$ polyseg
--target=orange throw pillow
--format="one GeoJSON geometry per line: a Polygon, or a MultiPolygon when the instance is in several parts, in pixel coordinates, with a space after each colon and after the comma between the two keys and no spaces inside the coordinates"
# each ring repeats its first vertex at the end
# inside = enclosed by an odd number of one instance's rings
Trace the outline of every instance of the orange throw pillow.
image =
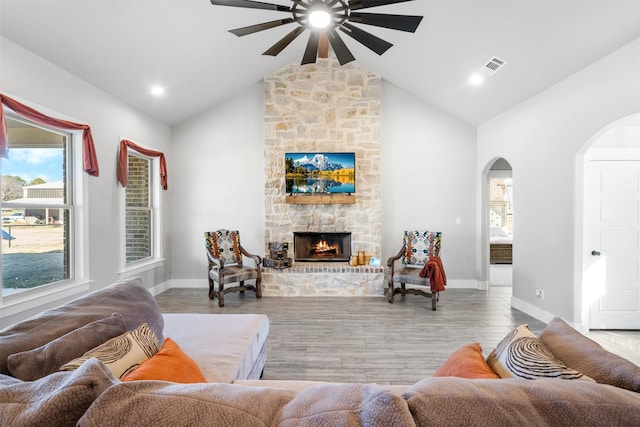
{"type": "Polygon", "coordinates": [[[178,383],[206,383],[207,381],[197,364],[181,350],[177,343],[170,338],[166,338],[159,352],[139,365],[136,369],[122,378],[121,381],[150,380],[160,380],[178,383]]]}
{"type": "Polygon", "coordinates": [[[483,356],[480,344],[476,342],[466,345],[452,353],[442,366],[435,372],[434,377],[458,377],[470,379],[499,379],[500,377],[494,372],[490,368],[487,364],[483,356]]]}

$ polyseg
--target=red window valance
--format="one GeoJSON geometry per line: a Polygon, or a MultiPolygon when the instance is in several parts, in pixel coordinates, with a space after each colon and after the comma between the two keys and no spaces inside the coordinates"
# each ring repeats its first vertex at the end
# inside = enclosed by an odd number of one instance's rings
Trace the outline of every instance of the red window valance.
{"type": "MultiPolygon", "coordinates": [[[[99,168],[91,131],[89,126],[85,124],[79,124],[64,120],[56,119],[45,115],[5,95],[0,94],[0,100],[1,104],[6,106],[20,116],[39,124],[67,130],[83,130],[83,167],[85,172],[92,176],[99,176],[99,168]]],[[[8,158],[8,139],[7,128],[3,109],[0,107],[0,157],[4,158],[8,158]]]]}
{"type": "Polygon", "coordinates": [[[166,162],[164,153],[144,148],[129,140],[124,139],[120,141],[120,147],[118,163],[118,180],[123,187],[126,187],[128,180],[128,171],[127,152],[129,147],[141,154],[151,157],[160,157],[160,174],[161,184],[164,190],[167,190],[168,186],[166,162]]]}

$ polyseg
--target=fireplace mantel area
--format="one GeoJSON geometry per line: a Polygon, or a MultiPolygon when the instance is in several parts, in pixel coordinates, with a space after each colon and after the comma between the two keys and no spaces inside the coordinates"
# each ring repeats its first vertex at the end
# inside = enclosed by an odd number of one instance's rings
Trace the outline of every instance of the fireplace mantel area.
{"type": "MultiPolygon", "coordinates": [[[[332,55],[326,59],[318,59],[317,63],[304,65],[292,64],[265,77],[265,111],[264,118],[265,140],[265,253],[269,253],[269,242],[287,242],[290,249],[294,248],[294,233],[315,233],[348,231],[350,235],[350,253],[361,251],[372,257],[381,257],[381,229],[380,138],[381,78],[376,74],[368,71],[353,63],[341,66],[332,55]],[[332,195],[324,194],[314,203],[288,203],[285,185],[285,153],[323,152],[327,153],[354,152],[356,161],[355,172],[356,190],[349,203],[330,203],[332,195]]],[[[381,296],[384,292],[384,268],[380,266],[349,266],[348,258],[337,261],[310,262],[294,260],[292,267],[282,269],[264,268],[262,276],[263,295],[272,296],[381,296]]]]}

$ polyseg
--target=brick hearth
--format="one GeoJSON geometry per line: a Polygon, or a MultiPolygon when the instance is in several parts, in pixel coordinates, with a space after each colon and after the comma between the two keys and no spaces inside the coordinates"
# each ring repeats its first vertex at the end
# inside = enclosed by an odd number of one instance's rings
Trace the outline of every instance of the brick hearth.
{"type": "Polygon", "coordinates": [[[263,294],[269,296],[384,296],[384,268],[368,266],[350,266],[345,263],[296,263],[294,267],[280,270],[268,268],[263,268],[262,272],[263,294]]]}

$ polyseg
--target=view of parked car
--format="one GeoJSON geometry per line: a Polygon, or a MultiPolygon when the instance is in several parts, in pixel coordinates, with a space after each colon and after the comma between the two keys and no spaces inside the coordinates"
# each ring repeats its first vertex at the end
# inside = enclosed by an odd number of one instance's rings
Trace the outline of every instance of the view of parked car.
{"type": "Polygon", "coordinates": [[[3,216],[3,220],[2,218],[3,223],[7,223],[20,222],[25,221],[25,217],[23,212],[16,212],[12,214],[7,216],[3,216]]]}

